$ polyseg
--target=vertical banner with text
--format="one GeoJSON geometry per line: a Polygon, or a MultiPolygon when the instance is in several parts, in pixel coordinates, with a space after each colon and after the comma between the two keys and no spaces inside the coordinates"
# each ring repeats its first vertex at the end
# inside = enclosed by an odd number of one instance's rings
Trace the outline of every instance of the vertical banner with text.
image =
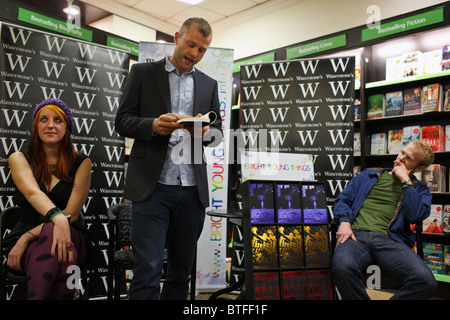
{"type": "Polygon", "coordinates": [[[33,109],[43,100],[49,98],[58,98],[66,102],[73,112],[75,123],[72,138],[76,149],[88,155],[92,162],[92,178],[90,191],[82,212],[88,228],[91,232],[95,246],[90,252],[95,270],[90,276],[90,297],[106,296],[107,290],[106,280],[108,260],[107,251],[109,238],[106,210],[111,205],[122,202],[124,166],[124,140],[114,131],[114,120],[124,80],[128,72],[129,55],[124,52],[77,40],[15,25],[1,24],[0,71],[1,75],[0,108],[0,170],[2,182],[0,190],[0,210],[14,205],[13,198],[15,188],[7,161],[10,154],[21,149],[30,135],[31,131],[33,109]]]}
{"type": "MultiPolygon", "coordinates": [[[[224,133],[224,139],[220,145],[214,148],[205,148],[205,156],[207,164],[210,198],[210,206],[206,211],[223,211],[227,209],[228,191],[228,167],[227,163],[228,153],[228,143],[226,139],[226,132],[230,127],[232,97],[232,84],[233,50],[209,47],[203,59],[195,66],[200,70],[214,79],[218,82],[220,109],[220,115],[222,122],[222,129],[224,133]]],[[[205,221],[203,231],[198,243],[197,254],[197,267],[196,286],[199,291],[206,291],[223,288],[226,284],[226,274],[227,222],[225,218],[207,215],[205,221]]],[[[139,51],[139,61],[143,62],[159,60],[172,54],[175,44],[140,42],[139,51]]]]}

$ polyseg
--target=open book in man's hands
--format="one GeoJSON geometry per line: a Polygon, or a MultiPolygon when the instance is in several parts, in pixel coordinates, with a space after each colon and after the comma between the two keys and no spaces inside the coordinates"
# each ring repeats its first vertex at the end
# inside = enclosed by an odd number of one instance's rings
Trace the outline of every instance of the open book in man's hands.
{"type": "Polygon", "coordinates": [[[217,117],[216,113],[212,111],[211,111],[200,117],[196,117],[185,115],[180,115],[179,114],[177,123],[182,124],[188,126],[192,126],[196,123],[201,123],[202,126],[205,126],[214,123],[217,117]]]}

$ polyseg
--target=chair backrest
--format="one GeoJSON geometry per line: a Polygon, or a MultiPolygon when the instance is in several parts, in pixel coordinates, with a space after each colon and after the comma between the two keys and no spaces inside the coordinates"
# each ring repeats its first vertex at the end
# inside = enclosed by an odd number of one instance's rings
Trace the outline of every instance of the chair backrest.
{"type": "Polygon", "coordinates": [[[121,203],[112,206],[107,209],[108,217],[110,223],[115,222],[117,227],[116,230],[116,240],[119,247],[131,246],[131,221],[132,203],[121,203]]]}
{"type": "Polygon", "coordinates": [[[0,251],[2,262],[2,263],[6,260],[3,256],[4,251],[3,244],[3,239],[10,233],[12,229],[18,222],[21,216],[20,214],[20,210],[21,210],[19,206],[12,206],[14,207],[5,208],[0,214],[0,251]]]}

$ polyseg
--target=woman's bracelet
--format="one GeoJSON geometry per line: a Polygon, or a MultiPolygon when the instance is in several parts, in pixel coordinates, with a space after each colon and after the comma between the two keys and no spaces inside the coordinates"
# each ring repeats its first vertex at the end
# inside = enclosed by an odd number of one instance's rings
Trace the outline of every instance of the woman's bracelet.
{"type": "Polygon", "coordinates": [[[46,213],[45,217],[47,222],[51,221],[51,220],[54,216],[56,214],[62,210],[57,207],[55,207],[51,209],[46,213]]]}

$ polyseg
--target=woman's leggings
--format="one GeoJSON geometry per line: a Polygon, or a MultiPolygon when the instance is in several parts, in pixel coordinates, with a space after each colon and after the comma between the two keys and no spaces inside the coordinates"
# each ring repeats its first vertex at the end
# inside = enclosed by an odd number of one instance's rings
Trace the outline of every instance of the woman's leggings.
{"type": "Polygon", "coordinates": [[[64,263],[58,261],[58,255],[51,256],[51,248],[53,240],[53,223],[44,223],[39,238],[29,244],[22,260],[22,266],[27,274],[27,299],[32,300],[61,299],[74,299],[75,289],[69,289],[67,282],[68,277],[73,273],[67,274],[67,268],[71,265],[82,265],[86,262],[87,252],[86,242],[80,232],[72,227],[70,228],[71,234],[71,240],[75,246],[73,253],[73,261],[64,263]]]}

